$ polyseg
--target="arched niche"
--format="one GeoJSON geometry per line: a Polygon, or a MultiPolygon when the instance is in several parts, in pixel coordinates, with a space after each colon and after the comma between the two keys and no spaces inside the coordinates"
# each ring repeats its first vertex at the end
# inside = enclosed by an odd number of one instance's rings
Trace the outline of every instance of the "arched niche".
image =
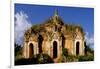
{"type": "Polygon", "coordinates": [[[39,53],[42,53],[42,45],[43,39],[42,35],[39,35],[38,38],[38,43],[39,53]]]}
{"type": "Polygon", "coordinates": [[[80,55],[79,54],[80,42],[78,40],[76,43],[76,55],[80,55]]]}
{"type": "Polygon", "coordinates": [[[34,54],[34,46],[31,42],[29,45],[29,57],[31,58],[34,54]]]}
{"type": "Polygon", "coordinates": [[[53,57],[54,59],[57,58],[57,42],[55,40],[53,43],[53,57]]]}

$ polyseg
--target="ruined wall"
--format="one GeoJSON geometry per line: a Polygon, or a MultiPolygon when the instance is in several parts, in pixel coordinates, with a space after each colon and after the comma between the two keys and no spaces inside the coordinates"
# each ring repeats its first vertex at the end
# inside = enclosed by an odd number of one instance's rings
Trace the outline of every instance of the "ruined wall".
{"type": "Polygon", "coordinates": [[[47,54],[53,58],[53,45],[54,47],[53,43],[56,42],[57,44],[57,57],[58,59],[61,55],[62,57],[62,48],[64,44],[64,49],[65,47],[68,51],[68,54],[71,55],[76,55],[76,50],[78,53],[77,49],[78,50],[77,46],[78,48],[78,46],[79,45],[79,51],[78,55],[84,55],[84,37],[83,33],[84,33],[81,27],[82,26],[77,26],[64,24],[60,18],[57,14],[57,12],[52,18],[42,25],[39,25],[34,27],[34,26],[28,31],[27,31],[26,35],[30,36],[29,37],[28,41],[25,41],[24,44],[23,50],[23,54],[25,58],[29,58],[29,54],[30,48],[29,50],[30,43],[32,43],[34,47],[34,55],[39,54],[39,45],[42,46],[42,53],[43,53],[47,54]],[[80,43],[77,45],[77,41],[78,42],[80,43]],[[65,38],[62,38],[62,34],[63,36],[65,38]],[[64,43],[62,42],[63,40],[64,42],[64,43]],[[38,37],[41,36],[40,38],[38,37]],[[43,36],[43,40],[42,38],[43,36]],[[42,39],[42,43],[41,41],[42,39]],[[40,45],[41,44],[43,45],[40,45]]]}
{"type": "Polygon", "coordinates": [[[65,39],[65,47],[68,51],[69,56],[70,55],[74,55],[74,44],[72,43],[74,43],[72,39],[65,39]]]}

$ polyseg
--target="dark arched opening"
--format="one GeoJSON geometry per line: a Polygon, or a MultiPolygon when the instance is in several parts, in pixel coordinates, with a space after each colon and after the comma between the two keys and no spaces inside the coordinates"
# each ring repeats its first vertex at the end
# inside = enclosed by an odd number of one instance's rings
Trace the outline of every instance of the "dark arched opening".
{"type": "Polygon", "coordinates": [[[87,52],[87,46],[85,41],[84,44],[85,50],[84,48],[85,55],[87,52]]]}
{"type": "Polygon", "coordinates": [[[54,59],[57,58],[57,42],[55,40],[53,43],[53,57],[54,59]]]}
{"type": "Polygon", "coordinates": [[[42,53],[42,46],[43,38],[40,34],[38,38],[38,43],[39,53],[42,53]]]}
{"type": "Polygon", "coordinates": [[[79,42],[76,42],[76,55],[79,55],[79,44],[80,46],[79,42]]]}
{"type": "Polygon", "coordinates": [[[65,44],[65,38],[62,34],[62,48],[64,48],[65,44]]]}
{"type": "Polygon", "coordinates": [[[30,43],[29,48],[29,57],[32,57],[34,54],[34,47],[32,43],[30,43]]]}

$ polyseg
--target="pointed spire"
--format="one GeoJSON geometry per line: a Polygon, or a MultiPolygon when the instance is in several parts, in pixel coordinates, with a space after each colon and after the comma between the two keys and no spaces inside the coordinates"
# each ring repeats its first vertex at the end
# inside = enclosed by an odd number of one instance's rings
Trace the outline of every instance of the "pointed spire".
{"type": "Polygon", "coordinates": [[[58,16],[58,10],[56,8],[55,11],[54,16],[58,16]]]}

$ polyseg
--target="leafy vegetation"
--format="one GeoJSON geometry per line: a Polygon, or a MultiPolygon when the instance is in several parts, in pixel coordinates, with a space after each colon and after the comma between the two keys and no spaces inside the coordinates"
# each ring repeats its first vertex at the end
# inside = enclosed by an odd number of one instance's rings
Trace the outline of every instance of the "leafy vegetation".
{"type": "Polygon", "coordinates": [[[85,32],[84,34],[83,28],[79,25],[77,25],[65,24],[66,28],[66,32],[69,33],[70,33],[74,34],[76,31],[77,28],[82,34],[84,37],[85,32]]]}
{"type": "Polygon", "coordinates": [[[38,54],[32,57],[33,58],[25,59],[23,58],[15,61],[15,65],[23,65],[36,64],[41,64],[54,63],[53,59],[48,55],[46,54],[41,54],[43,53],[39,54],[38,54]]]}
{"type": "Polygon", "coordinates": [[[15,43],[15,56],[19,53],[20,54],[19,50],[21,50],[21,45],[19,45],[15,43]]]}
{"type": "Polygon", "coordinates": [[[65,48],[62,49],[62,56],[61,59],[62,57],[61,62],[76,62],[80,61],[78,62],[83,61],[94,61],[94,51],[90,48],[88,47],[90,46],[87,46],[85,47],[86,51],[85,49],[86,52],[84,56],[73,56],[68,54],[68,50],[65,48]]]}
{"type": "Polygon", "coordinates": [[[62,48],[62,55],[68,57],[68,50],[66,48],[62,48]]]}
{"type": "MultiPolygon", "coordinates": [[[[19,56],[19,52],[16,56],[15,65],[24,65],[37,64],[43,64],[54,63],[53,59],[48,55],[46,54],[41,54],[43,53],[35,55],[31,58],[27,59],[23,58],[20,54],[19,56]],[[21,58],[18,58],[19,57],[21,58]]],[[[59,58],[59,62],[76,62],[80,61],[78,62],[87,61],[93,61],[94,60],[94,56],[93,51],[91,51],[89,47],[87,50],[87,54],[83,56],[73,56],[68,54],[68,50],[66,48],[62,48],[62,55],[60,60],[59,58]]]]}
{"type": "Polygon", "coordinates": [[[15,52],[15,60],[21,59],[23,57],[22,54],[22,49],[21,45],[19,45],[15,43],[15,47],[14,52],[15,50],[14,54],[15,52]]]}
{"type": "Polygon", "coordinates": [[[80,56],[78,59],[78,61],[93,61],[94,59],[94,55],[86,55],[84,56],[80,56]]]}
{"type": "Polygon", "coordinates": [[[33,25],[31,28],[35,30],[35,31],[39,31],[40,29],[40,25],[33,25]]]}

